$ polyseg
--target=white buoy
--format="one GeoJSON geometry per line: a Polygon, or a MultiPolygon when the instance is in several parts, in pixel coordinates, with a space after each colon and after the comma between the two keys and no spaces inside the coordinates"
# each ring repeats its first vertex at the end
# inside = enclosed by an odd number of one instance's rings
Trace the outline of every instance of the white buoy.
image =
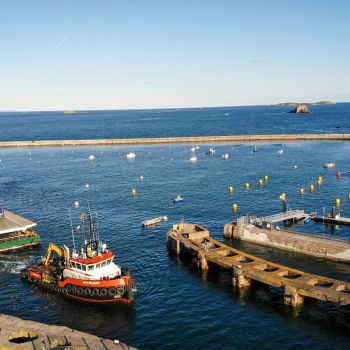
{"type": "Polygon", "coordinates": [[[141,175],[140,178],[141,179],[145,178],[141,175]]]}
{"type": "Polygon", "coordinates": [[[74,204],[74,205],[77,209],[79,206],[79,202],[77,200],[74,204]]]}
{"type": "Polygon", "coordinates": [[[89,184],[86,184],[85,187],[88,188],[89,188],[89,184]]]}

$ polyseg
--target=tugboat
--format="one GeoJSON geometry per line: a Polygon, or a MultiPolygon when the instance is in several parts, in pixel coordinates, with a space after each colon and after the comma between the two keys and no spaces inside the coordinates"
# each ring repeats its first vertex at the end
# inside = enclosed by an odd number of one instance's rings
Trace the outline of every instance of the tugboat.
{"type": "Polygon", "coordinates": [[[74,248],[70,256],[70,249],[65,245],[61,248],[52,243],[49,245],[44,262],[21,271],[21,279],[35,285],[42,289],[59,294],[68,298],[80,301],[92,303],[105,303],[124,302],[128,304],[133,303],[133,292],[136,291],[135,280],[127,268],[119,266],[113,262],[114,255],[100,239],[96,224],[97,216],[93,217],[89,207],[87,214],[82,213],[79,217],[81,224],[74,229],[81,232],[84,237],[84,244],[80,251],[75,249],[74,231],[72,226],[73,243],[74,248]]]}

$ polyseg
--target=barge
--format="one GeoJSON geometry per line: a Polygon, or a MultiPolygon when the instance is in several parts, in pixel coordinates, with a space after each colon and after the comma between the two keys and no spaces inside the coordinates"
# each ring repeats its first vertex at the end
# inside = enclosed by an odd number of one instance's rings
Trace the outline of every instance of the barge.
{"type": "Polygon", "coordinates": [[[0,205],[0,252],[5,251],[21,248],[33,246],[40,244],[41,238],[33,229],[36,223],[4,209],[4,207],[0,205]]]}

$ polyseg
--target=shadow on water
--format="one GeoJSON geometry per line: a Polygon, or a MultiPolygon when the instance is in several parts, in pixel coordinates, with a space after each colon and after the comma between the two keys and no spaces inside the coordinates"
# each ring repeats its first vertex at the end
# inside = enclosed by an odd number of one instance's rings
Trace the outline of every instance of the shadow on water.
{"type": "MultiPolygon", "coordinates": [[[[216,267],[208,270],[201,270],[197,265],[192,255],[184,255],[178,256],[170,251],[168,257],[176,264],[182,264],[190,275],[201,280],[202,288],[209,288],[220,300],[220,292],[225,294],[234,303],[233,308],[238,305],[247,308],[247,312],[254,312],[254,308],[263,314],[269,314],[274,313],[273,318],[281,318],[285,322],[293,324],[297,323],[299,328],[309,329],[311,332],[313,327],[319,331],[339,338],[349,339],[350,335],[350,306],[342,307],[333,303],[330,303],[309,298],[305,299],[303,304],[293,308],[284,304],[284,289],[267,285],[257,281],[252,281],[250,287],[240,288],[232,285],[232,271],[225,269],[216,267]]],[[[296,259],[297,257],[282,251],[275,250],[270,252],[265,247],[261,247],[244,242],[244,244],[238,244],[239,248],[235,248],[250,252],[250,254],[260,254],[263,259],[270,258],[278,261],[288,266],[291,257],[296,259]],[[260,253],[266,249],[265,255],[260,253]]],[[[330,274],[334,274],[334,270],[339,272],[349,269],[348,264],[343,264],[315,258],[302,256],[304,262],[295,264],[302,267],[315,265],[315,270],[324,271],[326,265],[333,270],[330,274]]],[[[233,241],[226,239],[225,242],[227,244],[233,241]]]]}

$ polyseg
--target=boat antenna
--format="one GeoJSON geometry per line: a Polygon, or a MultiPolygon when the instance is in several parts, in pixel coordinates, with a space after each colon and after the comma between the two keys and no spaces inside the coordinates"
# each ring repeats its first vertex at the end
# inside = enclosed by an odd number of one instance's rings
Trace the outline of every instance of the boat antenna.
{"type": "Polygon", "coordinates": [[[73,241],[73,248],[75,252],[75,245],[74,232],[73,228],[72,219],[70,208],[70,207],[68,208],[69,210],[70,219],[71,229],[73,241]]]}

